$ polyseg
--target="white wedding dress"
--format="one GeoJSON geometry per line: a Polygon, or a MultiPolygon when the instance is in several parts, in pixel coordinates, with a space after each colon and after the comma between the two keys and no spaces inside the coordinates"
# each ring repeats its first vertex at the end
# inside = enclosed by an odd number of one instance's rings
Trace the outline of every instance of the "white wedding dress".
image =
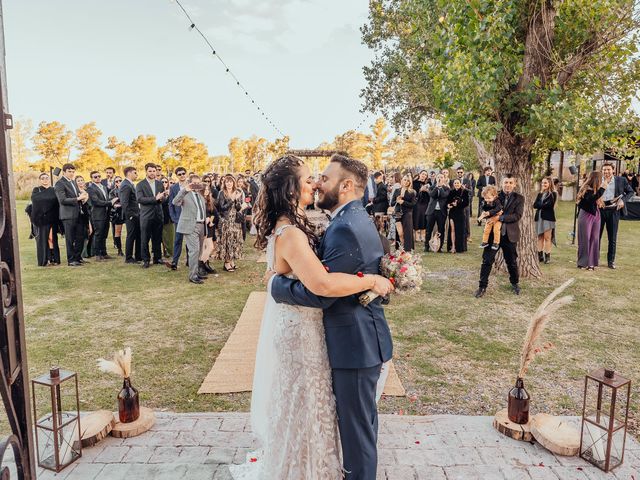
{"type": "MultiPolygon", "coordinates": [[[[276,303],[269,293],[265,306],[257,350],[251,407],[251,420],[253,432],[258,439],[260,451],[249,453],[245,464],[229,466],[232,476],[236,480],[330,480],[343,478],[334,395],[332,389],[331,373],[324,332],[322,310],[276,303]]],[[[272,270],[275,262],[275,240],[287,228],[297,228],[291,225],[285,225],[277,230],[268,240],[267,251],[267,266],[272,270]]]]}

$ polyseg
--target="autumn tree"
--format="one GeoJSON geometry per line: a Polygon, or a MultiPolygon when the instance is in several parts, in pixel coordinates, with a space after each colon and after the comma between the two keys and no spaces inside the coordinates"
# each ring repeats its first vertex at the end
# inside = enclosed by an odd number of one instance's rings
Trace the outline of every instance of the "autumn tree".
{"type": "Polygon", "coordinates": [[[74,145],[78,151],[78,156],[74,162],[76,169],[86,172],[93,170],[103,170],[113,163],[111,158],[101,147],[101,139],[102,133],[96,126],[96,122],[90,122],[78,128],[75,132],[75,140],[74,145]]]}
{"type": "Polygon", "coordinates": [[[47,169],[51,166],[56,167],[60,167],[69,161],[73,137],[73,133],[67,129],[65,125],[57,121],[47,122],[42,121],[39,125],[37,130],[33,138],[34,149],[41,157],[40,167],[47,169]]]}
{"type": "MultiPolygon", "coordinates": [[[[437,116],[456,134],[469,134],[481,141],[491,142],[497,172],[515,174],[527,205],[532,204],[532,163],[536,149],[552,146],[582,152],[603,148],[625,131],[634,116],[630,108],[632,99],[640,84],[640,61],[636,55],[638,38],[638,5],[636,0],[421,0],[371,0],[368,23],[363,29],[363,40],[377,54],[365,73],[368,84],[363,93],[367,109],[384,112],[396,128],[418,125],[426,118],[437,116]]],[[[522,237],[518,247],[520,269],[523,276],[539,276],[532,209],[527,208],[521,221],[522,237]]]]}
{"type": "Polygon", "coordinates": [[[370,149],[371,167],[376,170],[382,169],[382,163],[385,155],[389,150],[387,143],[387,138],[389,137],[390,133],[387,127],[387,122],[383,117],[379,117],[374,123],[372,127],[371,144],[370,149]]]}
{"type": "Polygon", "coordinates": [[[28,170],[31,166],[33,151],[29,146],[29,142],[33,134],[33,125],[31,120],[27,119],[16,119],[13,127],[10,131],[12,163],[13,169],[15,172],[28,170]]]}
{"type": "Polygon", "coordinates": [[[185,135],[169,139],[166,144],[161,150],[160,155],[164,167],[168,170],[175,170],[178,166],[182,166],[189,172],[209,172],[212,168],[212,163],[210,162],[207,148],[204,144],[189,136],[185,135]]]}

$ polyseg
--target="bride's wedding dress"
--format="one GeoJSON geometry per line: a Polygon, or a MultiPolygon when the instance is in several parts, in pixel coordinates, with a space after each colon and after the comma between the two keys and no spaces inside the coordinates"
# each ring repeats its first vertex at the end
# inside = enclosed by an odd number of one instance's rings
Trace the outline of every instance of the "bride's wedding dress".
{"type": "MultiPolygon", "coordinates": [[[[322,310],[276,303],[269,293],[265,306],[257,351],[251,407],[252,429],[259,442],[260,450],[249,455],[245,464],[229,467],[235,480],[330,480],[343,478],[340,454],[335,401],[332,389],[331,373],[324,332],[322,310]]],[[[297,228],[291,225],[281,226],[269,239],[267,246],[267,262],[269,270],[274,268],[275,258],[274,248],[276,239],[287,228],[297,228]]]]}

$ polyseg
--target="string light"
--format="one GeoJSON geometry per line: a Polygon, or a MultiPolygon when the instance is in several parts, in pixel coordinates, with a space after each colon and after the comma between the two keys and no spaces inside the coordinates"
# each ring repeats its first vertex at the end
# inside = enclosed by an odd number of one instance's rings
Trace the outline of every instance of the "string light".
{"type": "Polygon", "coordinates": [[[206,44],[212,53],[212,54],[223,66],[225,73],[229,74],[235,82],[238,87],[243,91],[245,95],[258,110],[266,121],[281,137],[285,137],[285,135],[280,128],[275,125],[269,116],[265,114],[263,109],[258,105],[254,99],[218,53],[205,34],[201,31],[185,8],[179,0],[172,0],[176,3],[190,23],[189,31],[196,31],[206,44]]]}

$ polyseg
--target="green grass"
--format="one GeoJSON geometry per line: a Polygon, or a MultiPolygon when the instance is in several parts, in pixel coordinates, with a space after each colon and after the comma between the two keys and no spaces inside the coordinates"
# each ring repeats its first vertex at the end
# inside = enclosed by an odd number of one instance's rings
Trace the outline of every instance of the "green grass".
{"type": "MultiPolygon", "coordinates": [[[[558,246],[552,253],[553,264],[543,267],[543,279],[522,281],[523,293],[518,298],[509,291],[507,277],[502,274],[493,277],[486,297],[477,301],[472,295],[477,285],[481,251],[478,247],[480,228],[473,226],[473,241],[468,252],[462,255],[430,254],[423,256],[429,275],[422,292],[413,297],[395,297],[387,311],[395,342],[395,363],[409,396],[403,399],[386,398],[380,403],[382,412],[481,414],[492,414],[505,405],[507,391],[514,383],[521,343],[531,314],[551,290],[571,276],[577,280],[571,291],[576,301],[555,315],[543,337],[556,347],[535,360],[525,381],[532,396],[532,410],[575,415],[580,414],[584,373],[604,365],[611,365],[634,381],[634,398],[639,398],[640,362],[640,304],[638,297],[640,222],[621,222],[616,272],[602,267],[593,273],[575,269],[576,246],[570,246],[573,204],[559,205],[558,246]]],[[[236,274],[222,274],[199,287],[188,283],[183,263],[177,273],[157,266],[147,270],[124,264],[120,260],[73,269],[65,267],[36,268],[34,241],[28,240],[28,226],[24,211],[25,202],[18,202],[18,212],[29,370],[31,376],[45,372],[53,362],[80,374],[81,409],[114,408],[119,380],[97,370],[95,360],[129,344],[134,350],[133,384],[140,390],[143,404],[156,409],[184,412],[201,411],[248,410],[250,394],[197,395],[196,391],[231,332],[251,291],[264,289],[261,283],[264,264],[256,264],[257,255],[247,242],[245,258],[236,274]]],[[[632,414],[638,418],[638,402],[632,406],[632,414]]]]}

